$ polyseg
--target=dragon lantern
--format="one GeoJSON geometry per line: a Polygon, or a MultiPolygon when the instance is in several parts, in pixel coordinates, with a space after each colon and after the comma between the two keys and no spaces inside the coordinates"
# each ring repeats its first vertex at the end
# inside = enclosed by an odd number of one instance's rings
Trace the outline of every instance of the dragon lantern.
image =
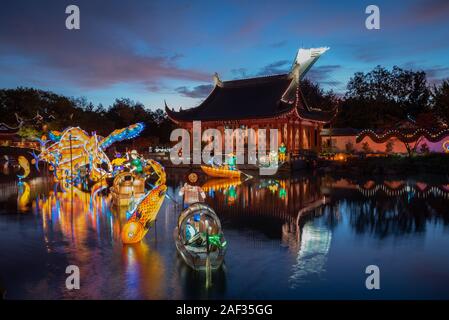
{"type": "Polygon", "coordinates": [[[112,177],[113,168],[111,163],[104,151],[115,142],[135,138],[144,130],[144,123],[137,123],[127,127],[113,131],[111,134],[104,138],[94,133],[91,136],[83,130],[78,127],[70,127],[61,132],[57,131],[51,131],[48,135],[52,143],[49,147],[45,147],[47,143],[41,143],[41,154],[35,155],[37,167],[38,161],[45,161],[53,167],[57,180],[67,178],[71,180],[76,178],[80,168],[89,166],[89,179],[95,182],[103,178],[107,178],[112,177]]]}

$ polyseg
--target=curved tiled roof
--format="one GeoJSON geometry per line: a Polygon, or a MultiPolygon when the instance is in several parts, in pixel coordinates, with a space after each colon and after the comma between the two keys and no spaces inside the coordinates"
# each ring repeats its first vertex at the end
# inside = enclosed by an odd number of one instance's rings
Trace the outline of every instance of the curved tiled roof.
{"type": "Polygon", "coordinates": [[[296,109],[295,116],[313,121],[329,122],[335,114],[335,110],[326,112],[308,107],[299,88],[301,79],[304,75],[316,61],[328,48],[313,48],[311,49],[299,49],[298,53],[290,73],[270,76],[228,81],[221,81],[215,74],[215,86],[210,94],[199,106],[186,110],[174,111],[166,106],[165,110],[170,118],[176,122],[188,122],[197,120],[206,121],[223,121],[253,119],[267,119],[286,114],[296,109]]]}
{"type": "Polygon", "coordinates": [[[207,98],[197,107],[177,112],[173,111],[166,107],[167,114],[172,118],[183,121],[204,120],[230,120],[254,118],[266,118],[289,111],[293,105],[293,101],[283,100],[284,94],[289,87],[292,81],[288,74],[274,76],[221,82],[221,85],[216,85],[207,98]]]}

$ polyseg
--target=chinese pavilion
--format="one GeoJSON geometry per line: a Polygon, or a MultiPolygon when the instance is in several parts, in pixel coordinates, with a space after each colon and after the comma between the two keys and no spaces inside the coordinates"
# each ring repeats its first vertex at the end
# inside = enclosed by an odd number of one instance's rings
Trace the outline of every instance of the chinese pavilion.
{"type": "Polygon", "coordinates": [[[219,129],[222,134],[222,147],[224,147],[225,129],[243,129],[244,135],[235,139],[244,139],[242,143],[246,145],[248,137],[245,130],[249,128],[254,129],[257,135],[258,129],[267,129],[266,138],[270,129],[278,129],[278,144],[284,143],[289,151],[296,154],[301,150],[313,150],[319,152],[321,148],[321,141],[320,132],[323,126],[333,118],[335,111],[326,111],[308,106],[301,91],[301,80],[311,67],[328,48],[315,48],[311,49],[299,49],[290,72],[285,74],[228,81],[221,81],[217,74],[214,75],[214,87],[210,94],[199,106],[185,110],[175,111],[166,105],[165,107],[168,117],[179,126],[188,130],[192,138],[193,121],[201,121],[201,131],[211,128],[219,129]]]}

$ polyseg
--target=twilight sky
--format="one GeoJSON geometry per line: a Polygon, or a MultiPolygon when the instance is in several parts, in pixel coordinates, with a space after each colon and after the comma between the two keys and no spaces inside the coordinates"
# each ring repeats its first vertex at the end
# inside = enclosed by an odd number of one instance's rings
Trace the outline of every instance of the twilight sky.
{"type": "Polygon", "coordinates": [[[2,0],[0,6],[0,88],[13,88],[19,86],[29,86],[75,97],[83,96],[96,104],[110,105],[115,98],[126,97],[143,103],[150,108],[163,107],[165,98],[170,106],[187,108],[196,105],[210,92],[213,72],[218,72],[222,80],[287,72],[299,47],[331,46],[307,76],[327,89],[342,93],[350,76],[357,71],[367,71],[379,64],[390,68],[395,65],[416,70],[426,70],[431,83],[449,77],[449,0],[384,1],[376,0],[328,1],[306,0],[277,1],[217,0],[200,1],[100,0],[41,0],[37,1],[15,0],[2,0]],[[71,4],[78,5],[81,12],[81,30],[67,30],[65,26],[65,7],[71,4]],[[378,5],[381,12],[381,30],[367,30],[365,26],[365,8],[370,4],[378,5]]]}

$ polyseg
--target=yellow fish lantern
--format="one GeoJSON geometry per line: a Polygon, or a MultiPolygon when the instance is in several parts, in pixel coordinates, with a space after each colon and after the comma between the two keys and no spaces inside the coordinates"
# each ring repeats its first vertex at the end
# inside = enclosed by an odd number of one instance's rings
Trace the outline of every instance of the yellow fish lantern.
{"type": "Polygon", "coordinates": [[[28,160],[28,159],[23,156],[19,156],[18,158],[18,162],[20,166],[23,170],[24,171],[23,175],[18,175],[19,179],[23,179],[27,177],[30,173],[30,164],[28,160]]]}
{"type": "Polygon", "coordinates": [[[167,188],[166,185],[159,185],[147,193],[137,206],[132,213],[132,215],[122,228],[122,242],[125,244],[131,244],[140,242],[144,237],[148,231],[152,222],[154,222],[163,202],[167,188]]]}

